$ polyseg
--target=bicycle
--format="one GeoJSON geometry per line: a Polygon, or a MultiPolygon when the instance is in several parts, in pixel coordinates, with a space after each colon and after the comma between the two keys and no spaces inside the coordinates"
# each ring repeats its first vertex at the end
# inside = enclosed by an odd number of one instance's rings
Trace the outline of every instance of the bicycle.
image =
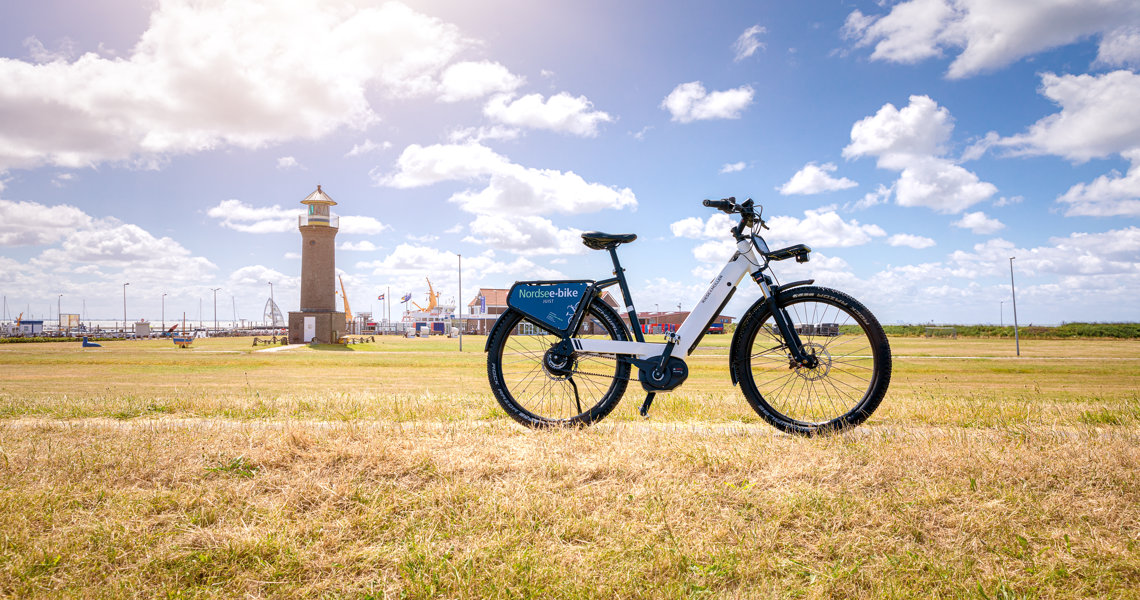
{"type": "Polygon", "coordinates": [[[508,292],[508,308],[495,323],[486,343],[488,379],[497,401],[512,419],[530,427],[585,426],[601,420],[613,410],[629,386],[632,367],[638,367],[638,380],[647,395],[638,413],[645,418],[656,395],[676,390],[689,375],[685,358],[693,353],[746,274],[760,287],[761,295],[744,314],[733,335],[729,353],[730,375],[752,408],[768,423],[786,432],[808,436],[843,431],[863,423],[881,403],[891,378],[891,352],[885,333],[874,315],[855,299],[837,290],[813,285],[812,279],[781,284],[770,275],[770,263],[791,258],[807,263],[812,248],[802,244],[771,251],[759,231],[768,227],[751,199],[739,204],[734,197],[702,203],[741,219],[731,230],[737,249],[680,326],[660,343],[646,342],[639,326],[628,328],[616,310],[601,299],[605,289],[616,284],[621,292],[630,324],[640,323],[615,249],[636,239],[636,234],[582,233],[583,242],[588,248],[609,251],[614,266],[613,277],[601,280],[518,281],[508,292]]]}

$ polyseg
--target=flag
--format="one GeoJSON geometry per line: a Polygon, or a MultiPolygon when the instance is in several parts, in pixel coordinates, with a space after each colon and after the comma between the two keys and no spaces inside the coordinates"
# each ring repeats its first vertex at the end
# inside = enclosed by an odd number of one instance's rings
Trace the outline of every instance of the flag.
{"type": "Polygon", "coordinates": [[[401,299],[402,300],[400,301],[405,303],[411,300],[412,294],[408,293],[401,299]]]}
{"type": "Polygon", "coordinates": [[[378,300],[384,300],[385,296],[385,294],[381,294],[378,296],[378,300]]]}

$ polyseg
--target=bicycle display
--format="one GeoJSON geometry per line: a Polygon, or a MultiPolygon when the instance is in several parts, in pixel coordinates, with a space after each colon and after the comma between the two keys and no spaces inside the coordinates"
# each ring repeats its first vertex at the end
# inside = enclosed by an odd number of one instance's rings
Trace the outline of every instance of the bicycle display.
{"type": "Polygon", "coordinates": [[[802,244],[770,251],[759,230],[768,228],[751,199],[739,204],[730,198],[703,203],[740,219],[730,232],[736,241],[736,251],[677,330],[666,334],[664,343],[646,343],[640,327],[629,328],[616,311],[600,297],[606,287],[619,285],[631,325],[640,322],[615,249],[636,239],[635,234],[582,233],[584,245],[611,253],[615,276],[605,280],[517,281],[508,294],[508,308],[498,319],[487,339],[489,384],[498,402],[514,420],[531,427],[591,425],[611,413],[627,389],[634,366],[646,397],[639,411],[645,417],[656,395],[677,389],[689,375],[684,358],[690,356],[747,274],[762,293],[741,318],[730,345],[729,362],[732,382],[740,387],[748,403],[764,420],[785,432],[812,435],[843,431],[864,422],[883,400],[891,377],[891,350],[879,321],[859,302],[845,293],[804,280],[780,284],[771,275],[771,263],[791,258],[807,263],[811,249],[802,244]]]}

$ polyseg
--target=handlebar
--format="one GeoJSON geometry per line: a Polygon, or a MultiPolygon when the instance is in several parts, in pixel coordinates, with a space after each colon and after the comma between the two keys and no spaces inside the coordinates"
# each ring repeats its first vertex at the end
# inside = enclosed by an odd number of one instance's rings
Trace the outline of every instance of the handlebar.
{"type": "Polygon", "coordinates": [[[702,204],[707,207],[715,208],[728,214],[741,214],[741,221],[731,230],[735,239],[741,239],[745,229],[757,224],[762,228],[767,229],[766,223],[756,211],[751,198],[738,205],[735,197],[730,197],[719,200],[704,199],[702,204]]]}

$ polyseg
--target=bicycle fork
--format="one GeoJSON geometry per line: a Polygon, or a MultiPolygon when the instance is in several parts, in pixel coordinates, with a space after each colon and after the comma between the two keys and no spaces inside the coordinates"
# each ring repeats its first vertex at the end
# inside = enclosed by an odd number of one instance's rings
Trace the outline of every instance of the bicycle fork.
{"type": "Polygon", "coordinates": [[[778,302],[779,286],[774,290],[771,285],[771,279],[760,270],[752,272],[752,277],[761,289],[766,299],[774,321],[787,347],[792,360],[796,364],[805,368],[814,368],[818,363],[818,359],[814,355],[806,353],[802,342],[787,312],[778,302]]]}

